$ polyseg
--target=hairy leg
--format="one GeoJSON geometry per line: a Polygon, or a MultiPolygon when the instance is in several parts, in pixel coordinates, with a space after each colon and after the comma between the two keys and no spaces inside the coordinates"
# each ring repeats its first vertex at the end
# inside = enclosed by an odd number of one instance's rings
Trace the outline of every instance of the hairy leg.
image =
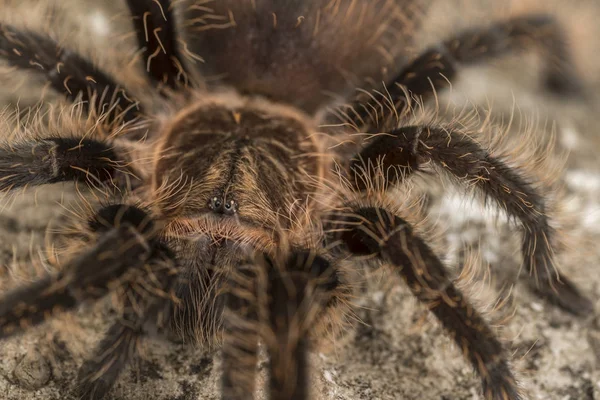
{"type": "Polygon", "coordinates": [[[6,24],[0,24],[0,57],[10,65],[22,69],[32,70],[42,74],[54,90],[66,96],[69,100],[74,101],[81,95],[88,110],[94,109],[98,114],[109,112],[112,118],[122,118],[125,122],[134,119],[140,111],[139,106],[112,77],[100,70],[92,63],[76,53],[65,48],[49,37],[25,30],[21,30],[6,24]]]}
{"type": "MultiPolygon", "coordinates": [[[[284,259],[273,260],[261,254],[250,263],[242,263],[228,272],[226,280],[221,284],[224,289],[223,332],[223,349],[222,398],[228,400],[248,399],[254,397],[257,361],[258,340],[263,339],[270,357],[270,377],[268,390],[272,399],[299,400],[308,398],[308,375],[307,354],[309,345],[307,338],[312,323],[332,306],[337,298],[347,295],[345,289],[340,287],[337,274],[328,261],[310,251],[293,251],[284,259]]],[[[198,293],[192,294],[182,289],[188,284],[184,282],[178,292],[184,296],[184,309],[179,310],[176,326],[182,328],[192,322],[202,322],[199,318],[190,319],[190,312],[203,311],[204,307],[191,307],[186,301],[199,302],[198,293]]],[[[215,292],[205,287],[206,295],[216,295],[214,305],[219,303],[218,295],[222,290],[215,292]]]]}
{"type": "Polygon", "coordinates": [[[139,46],[142,51],[144,65],[150,79],[157,85],[163,84],[172,89],[186,83],[187,77],[182,56],[178,48],[178,40],[172,1],[168,0],[126,0],[132,16],[139,46]]]}
{"type": "Polygon", "coordinates": [[[242,400],[254,398],[257,367],[257,357],[259,337],[259,296],[258,289],[261,276],[259,267],[250,263],[235,269],[228,278],[225,305],[223,316],[223,353],[222,400],[242,400]]]}
{"type": "MultiPolygon", "coordinates": [[[[77,378],[76,395],[80,398],[95,400],[103,399],[114,385],[123,369],[136,357],[140,341],[164,325],[169,308],[174,297],[173,290],[180,274],[174,262],[175,256],[168,247],[156,240],[150,240],[151,254],[147,261],[139,267],[136,275],[128,278],[118,290],[123,302],[121,314],[117,321],[110,327],[94,351],[93,356],[80,367],[77,378]]],[[[148,215],[141,210],[133,207],[111,206],[100,211],[90,224],[91,229],[99,233],[126,223],[137,227],[140,232],[152,232],[153,226],[148,215]]]]}
{"type": "Polygon", "coordinates": [[[413,234],[412,229],[407,222],[383,209],[366,207],[354,210],[354,216],[342,215],[332,224],[338,236],[351,252],[357,256],[374,254],[382,261],[390,264],[403,278],[417,299],[428,306],[430,310],[454,339],[456,344],[481,378],[485,398],[489,400],[523,400],[509,365],[505,350],[485,321],[451,281],[443,264],[422,239],[413,234]]]}
{"type": "Polygon", "coordinates": [[[89,223],[90,228],[100,236],[96,244],[89,250],[74,258],[57,277],[45,278],[26,287],[17,289],[4,296],[0,302],[0,338],[5,338],[27,328],[41,323],[57,311],[73,309],[84,301],[98,300],[114,289],[123,297],[123,309],[121,317],[110,328],[95,350],[93,358],[85,362],[79,371],[76,390],[78,397],[95,400],[102,399],[113,386],[122,370],[136,354],[138,342],[147,334],[149,329],[155,330],[166,319],[161,315],[167,311],[173,297],[171,293],[178,275],[174,262],[174,256],[168,248],[158,241],[156,229],[148,214],[136,207],[121,205],[113,205],[100,210],[89,223]]]}
{"type": "Polygon", "coordinates": [[[19,188],[68,181],[83,181],[94,185],[112,180],[115,176],[119,165],[119,158],[113,148],[106,144],[95,140],[75,138],[50,138],[40,140],[21,142],[0,148],[0,191],[7,191],[19,188]]]}
{"type": "Polygon", "coordinates": [[[384,171],[391,167],[400,169],[401,173],[397,175],[389,174],[392,183],[397,177],[405,176],[419,170],[424,164],[432,164],[461,182],[465,182],[477,189],[489,200],[496,202],[510,217],[518,220],[524,227],[522,248],[525,266],[532,278],[532,283],[537,293],[573,314],[586,315],[593,309],[592,303],[565,277],[557,271],[552,247],[554,232],[549,222],[543,197],[520,174],[518,170],[511,168],[500,160],[493,157],[476,143],[461,132],[431,127],[411,126],[396,130],[387,135],[376,137],[360,154],[358,159],[353,160],[352,173],[357,189],[364,189],[364,183],[361,174],[374,172],[369,169],[360,168],[361,164],[369,162],[375,163],[379,160],[384,171]]]}
{"type": "Polygon", "coordinates": [[[501,56],[520,51],[539,50],[544,57],[544,86],[548,91],[561,95],[581,95],[583,90],[579,80],[563,33],[559,25],[552,17],[544,15],[532,15],[512,19],[494,24],[490,27],[468,30],[432,48],[426,50],[401,71],[399,75],[386,85],[387,94],[374,93],[370,101],[363,104],[359,103],[352,105],[350,116],[357,126],[367,126],[369,132],[375,132],[382,121],[389,117],[404,110],[408,103],[407,95],[426,100],[432,96],[435,91],[447,88],[455,78],[461,67],[487,62],[501,56]]]}
{"type": "Polygon", "coordinates": [[[130,206],[117,205],[103,208],[90,223],[91,227],[99,232],[99,239],[90,248],[72,259],[57,276],[44,278],[27,286],[15,289],[1,297],[0,304],[0,338],[5,338],[43,322],[54,313],[74,308],[83,302],[96,300],[101,298],[130,271],[141,268],[156,256],[155,229],[152,222],[144,211],[130,206]],[[116,216],[119,223],[114,223],[116,216]]]}
{"type": "Polygon", "coordinates": [[[75,392],[78,398],[97,400],[103,399],[112,388],[123,370],[136,357],[140,343],[143,339],[156,331],[158,327],[164,324],[170,303],[170,292],[177,277],[177,272],[173,264],[173,257],[168,250],[156,255],[151,264],[146,265],[143,277],[139,277],[137,281],[126,285],[122,294],[124,301],[123,309],[120,317],[108,330],[94,351],[92,358],[86,360],[79,370],[75,392]]]}
{"type": "Polygon", "coordinates": [[[224,316],[224,346],[223,399],[232,400],[252,398],[257,362],[257,344],[259,337],[263,339],[270,358],[268,390],[271,400],[308,400],[309,392],[308,365],[309,333],[319,318],[328,308],[335,292],[339,287],[339,278],[335,270],[327,260],[309,250],[294,250],[284,257],[270,258],[265,255],[257,255],[252,265],[245,265],[233,272],[229,280],[226,306],[224,316]]]}
{"type": "Polygon", "coordinates": [[[270,362],[270,390],[271,398],[275,400],[299,400],[308,398],[307,356],[308,346],[306,339],[306,303],[308,280],[306,274],[294,272],[298,259],[294,260],[294,253],[285,265],[279,265],[268,260],[268,291],[269,296],[268,307],[269,323],[273,336],[266,340],[269,348],[270,362]]]}

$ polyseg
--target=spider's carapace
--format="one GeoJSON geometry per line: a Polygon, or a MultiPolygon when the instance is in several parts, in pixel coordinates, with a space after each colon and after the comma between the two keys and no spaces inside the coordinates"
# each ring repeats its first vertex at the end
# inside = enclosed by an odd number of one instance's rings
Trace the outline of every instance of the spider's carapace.
{"type": "Polygon", "coordinates": [[[258,239],[251,244],[265,250],[263,244],[268,242],[271,249],[275,246],[278,231],[289,231],[297,220],[297,214],[304,215],[311,206],[322,185],[320,181],[330,159],[322,141],[315,132],[314,119],[291,107],[275,104],[263,99],[226,94],[194,103],[173,116],[158,132],[152,176],[152,197],[160,200],[155,204],[162,216],[176,224],[176,229],[246,242],[254,236],[258,239]],[[257,235],[265,239],[259,241],[257,235]]]}

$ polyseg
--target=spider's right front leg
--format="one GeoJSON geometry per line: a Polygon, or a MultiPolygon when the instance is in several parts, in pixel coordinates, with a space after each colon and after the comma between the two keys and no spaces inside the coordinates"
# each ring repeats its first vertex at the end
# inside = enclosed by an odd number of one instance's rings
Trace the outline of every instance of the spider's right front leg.
{"type": "Polygon", "coordinates": [[[143,276],[139,276],[136,280],[125,284],[122,290],[123,304],[121,315],[110,327],[94,350],[91,358],[87,359],[78,371],[77,384],[75,391],[78,398],[89,400],[102,400],[112,388],[125,367],[137,357],[140,342],[146,337],[163,327],[173,295],[171,291],[178,274],[173,261],[173,257],[167,249],[163,248],[157,251],[153,260],[144,267],[143,276]]]}
{"type": "Polygon", "coordinates": [[[175,256],[169,247],[156,238],[154,223],[146,213],[135,207],[115,205],[103,208],[90,223],[92,230],[99,234],[111,229],[116,225],[134,225],[138,234],[147,237],[146,244],[149,251],[147,259],[143,264],[130,264],[134,276],[122,277],[117,294],[123,302],[118,319],[111,325],[101,341],[96,347],[91,358],[85,361],[78,371],[75,393],[78,398],[89,400],[102,400],[113,387],[122,371],[137,355],[140,342],[146,337],[163,327],[172,302],[176,300],[173,291],[181,275],[175,261],[175,256]]]}
{"type": "Polygon", "coordinates": [[[77,392],[80,398],[91,400],[101,400],[112,387],[123,369],[136,354],[138,341],[144,336],[149,325],[155,327],[171,301],[170,292],[178,275],[171,251],[158,239],[159,229],[146,212],[136,207],[123,205],[113,205],[101,209],[89,222],[89,228],[99,236],[90,248],[68,262],[57,276],[44,278],[27,286],[15,289],[0,298],[0,339],[14,335],[32,326],[40,324],[57,312],[72,310],[84,302],[96,301],[115,290],[124,300],[123,312],[118,321],[111,326],[98,346],[93,357],[84,364],[79,371],[77,392]]]}
{"type": "Polygon", "coordinates": [[[90,244],[90,248],[68,262],[56,276],[48,276],[26,286],[18,288],[2,296],[0,303],[0,339],[14,335],[28,328],[42,323],[55,312],[71,310],[86,301],[95,301],[107,295],[112,287],[122,279],[127,272],[143,266],[155,256],[153,245],[149,239],[156,234],[152,221],[148,218],[146,213],[134,207],[122,205],[114,205],[102,209],[90,222],[90,227],[94,230],[102,230],[96,243],[90,244]],[[113,219],[107,219],[108,215],[118,215],[119,220],[116,226],[113,219]],[[131,223],[132,218],[137,224],[131,223]]]}

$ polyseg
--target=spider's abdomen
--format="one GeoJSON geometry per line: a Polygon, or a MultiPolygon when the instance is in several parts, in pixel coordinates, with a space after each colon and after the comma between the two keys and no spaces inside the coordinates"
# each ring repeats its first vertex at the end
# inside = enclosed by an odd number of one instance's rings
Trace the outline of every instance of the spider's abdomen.
{"type": "Polygon", "coordinates": [[[153,181],[154,191],[162,211],[167,217],[196,218],[209,215],[223,219],[232,218],[238,223],[245,222],[255,226],[284,227],[289,225],[289,219],[298,205],[306,205],[312,187],[307,177],[320,176],[321,164],[316,154],[321,153],[312,138],[309,123],[305,122],[305,117],[286,107],[275,106],[263,101],[229,96],[197,103],[175,116],[162,135],[162,141],[156,161],[153,181]]]}
{"type": "Polygon", "coordinates": [[[331,94],[345,95],[368,81],[380,82],[389,72],[393,73],[406,57],[402,50],[406,48],[415,18],[410,10],[416,5],[416,0],[374,0],[340,1],[321,0],[289,1],[263,0],[251,1],[223,0],[211,3],[209,7],[189,7],[184,15],[192,27],[186,34],[190,47],[207,61],[198,66],[204,76],[217,75],[221,77],[220,85],[227,84],[244,93],[263,95],[275,101],[291,104],[311,113],[333,100],[331,94]],[[207,29],[204,20],[215,21],[219,29],[207,29]]]}

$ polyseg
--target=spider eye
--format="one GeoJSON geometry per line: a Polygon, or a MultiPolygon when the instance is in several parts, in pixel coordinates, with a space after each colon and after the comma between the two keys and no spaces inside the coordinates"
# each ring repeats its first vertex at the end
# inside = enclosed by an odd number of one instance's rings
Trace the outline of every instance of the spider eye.
{"type": "Polygon", "coordinates": [[[226,215],[227,214],[233,214],[237,212],[237,208],[238,206],[235,200],[231,200],[227,202],[226,202],[224,206],[226,215]]]}
{"type": "Polygon", "coordinates": [[[222,203],[222,201],[217,197],[213,197],[210,202],[210,207],[213,209],[218,209],[221,207],[222,203]]]}
{"type": "Polygon", "coordinates": [[[214,197],[209,200],[209,208],[214,211],[218,213],[233,214],[237,212],[238,205],[235,200],[229,200],[218,197],[214,197]]]}

